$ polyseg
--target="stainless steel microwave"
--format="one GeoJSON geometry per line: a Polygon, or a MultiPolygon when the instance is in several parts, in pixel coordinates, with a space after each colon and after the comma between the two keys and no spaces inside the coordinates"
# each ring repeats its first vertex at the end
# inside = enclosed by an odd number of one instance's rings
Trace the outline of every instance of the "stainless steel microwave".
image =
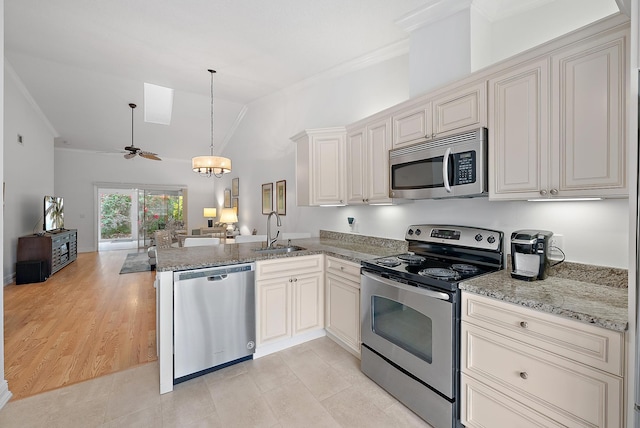
{"type": "Polygon", "coordinates": [[[469,197],[486,196],[488,188],[487,153],[487,128],[479,128],[475,130],[432,140],[396,149],[390,150],[390,196],[394,198],[413,199],[434,199],[458,197],[469,197]]]}

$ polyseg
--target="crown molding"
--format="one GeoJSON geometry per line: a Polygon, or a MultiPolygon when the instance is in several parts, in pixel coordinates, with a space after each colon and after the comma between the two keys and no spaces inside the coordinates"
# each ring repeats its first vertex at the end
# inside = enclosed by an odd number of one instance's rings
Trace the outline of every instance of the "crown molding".
{"type": "Polygon", "coordinates": [[[407,14],[395,21],[395,24],[405,31],[410,32],[443,19],[460,11],[470,8],[473,0],[432,0],[421,8],[415,10],[407,14]]]}

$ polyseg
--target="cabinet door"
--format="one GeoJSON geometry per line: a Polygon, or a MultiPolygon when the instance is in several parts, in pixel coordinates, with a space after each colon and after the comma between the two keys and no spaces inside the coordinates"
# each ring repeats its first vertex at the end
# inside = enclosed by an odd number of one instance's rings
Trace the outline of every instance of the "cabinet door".
{"type": "Polygon", "coordinates": [[[365,203],[366,195],[366,186],[365,182],[366,178],[366,128],[362,127],[355,130],[348,131],[346,146],[347,148],[347,166],[346,170],[347,184],[347,203],[353,205],[365,203]]]}
{"type": "Polygon", "coordinates": [[[453,132],[461,132],[465,130],[487,125],[487,101],[486,97],[487,87],[486,80],[472,86],[437,98],[432,100],[433,118],[433,133],[435,137],[441,137],[453,132]]]}
{"type": "Polygon", "coordinates": [[[313,162],[312,181],[312,205],[337,204],[343,204],[345,199],[344,194],[344,145],[345,138],[343,133],[339,135],[321,135],[312,137],[313,162]]]}
{"type": "Polygon", "coordinates": [[[259,321],[257,335],[257,345],[259,345],[286,338],[291,336],[292,332],[291,324],[291,302],[290,289],[288,278],[265,281],[257,281],[258,294],[257,317],[259,321]]]}
{"type": "Polygon", "coordinates": [[[366,164],[368,190],[367,188],[367,202],[370,203],[390,202],[389,193],[389,151],[391,147],[390,131],[391,125],[389,118],[367,125],[367,144],[368,154],[366,164]]]}
{"type": "Polygon", "coordinates": [[[626,51],[626,31],[569,49],[552,57],[553,80],[553,111],[558,113],[552,120],[552,142],[556,165],[553,170],[552,183],[557,186],[551,191],[560,197],[567,196],[627,196],[625,153],[626,51]]]}
{"type": "Polygon", "coordinates": [[[431,104],[425,100],[423,103],[411,106],[401,110],[392,116],[393,127],[393,137],[392,144],[394,148],[405,146],[426,138],[430,138],[431,134],[431,104]]]}
{"type": "Polygon", "coordinates": [[[360,352],[360,296],[358,284],[334,275],[327,275],[326,280],[326,329],[359,355],[360,352]]]}
{"type": "Polygon", "coordinates": [[[324,300],[323,277],[322,273],[308,275],[300,275],[291,277],[294,302],[294,316],[293,335],[304,333],[305,331],[320,328],[324,328],[324,300]]]}
{"type": "Polygon", "coordinates": [[[496,76],[489,80],[489,199],[523,199],[540,197],[543,191],[546,195],[548,162],[548,115],[549,67],[547,59],[543,59],[496,76]]]}

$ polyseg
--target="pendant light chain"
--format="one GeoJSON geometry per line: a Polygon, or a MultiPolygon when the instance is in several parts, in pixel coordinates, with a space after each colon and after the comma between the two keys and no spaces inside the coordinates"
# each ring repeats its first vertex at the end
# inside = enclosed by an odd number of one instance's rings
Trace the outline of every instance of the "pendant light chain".
{"type": "Polygon", "coordinates": [[[211,77],[210,95],[211,95],[210,105],[211,109],[210,124],[210,155],[206,156],[199,156],[192,158],[192,170],[202,176],[209,177],[214,176],[218,178],[222,177],[222,175],[231,172],[231,161],[229,158],[214,155],[214,74],[216,71],[212,69],[207,69],[210,73],[211,77]]]}
{"type": "Polygon", "coordinates": [[[210,92],[211,98],[210,102],[211,108],[211,124],[210,129],[211,141],[211,145],[210,152],[211,156],[214,156],[214,76],[215,70],[209,69],[211,75],[211,79],[210,92]]]}

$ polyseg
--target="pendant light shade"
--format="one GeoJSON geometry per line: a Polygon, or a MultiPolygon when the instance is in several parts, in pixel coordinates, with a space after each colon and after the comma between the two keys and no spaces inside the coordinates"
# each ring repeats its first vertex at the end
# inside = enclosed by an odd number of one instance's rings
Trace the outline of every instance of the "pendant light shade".
{"type": "Polygon", "coordinates": [[[211,76],[211,134],[210,155],[206,156],[198,156],[192,158],[192,170],[197,173],[203,176],[211,177],[212,175],[219,178],[224,174],[231,172],[231,159],[224,157],[214,156],[214,81],[213,77],[216,72],[215,70],[209,69],[211,76]]]}

